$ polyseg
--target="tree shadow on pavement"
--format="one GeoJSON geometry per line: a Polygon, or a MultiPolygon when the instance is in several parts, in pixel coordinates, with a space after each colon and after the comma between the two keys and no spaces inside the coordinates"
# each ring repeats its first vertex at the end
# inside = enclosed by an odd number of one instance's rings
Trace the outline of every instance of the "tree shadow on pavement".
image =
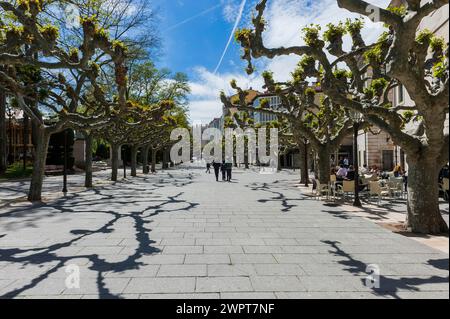
{"type": "Polygon", "coordinates": [[[283,193],[289,186],[285,185],[285,184],[293,181],[276,181],[272,183],[253,183],[245,186],[249,188],[254,191],[263,192],[269,193],[271,197],[264,199],[259,199],[258,202],[260,203],[279,202],[282,207],[281,212],[290,212],[294,208],[298,207],[298,205],[291,203],[294,202],[304,201],[305,199],[304,197],[300,197],[290,198],[286,197],[283,193]],[[279,188],[279,191],[275,190],[279,188]]]}
{"type": "MultiPolygon", "coordinates": [[[[396,278],[384,276],[380,274],[379,280],[379,288],[370,288],[374,294],[381,296],[389,296],[400,300],[399,292],[419,292],[421,284],[422,285],[445,283],[449,283],[449,277],[433,276],[427,278],[405,277],[396,278]]],[[[347,266],[344,270],[354,275],[363,275],[368,276],[367,270],[369,265],[361,261],[356,259],[339,247],[340,242],[336,241],[321,241],[334,249],[329,251],[336,256],[342,257],[344,259],[336,262],[342,265],[347,266]]],[[[445,263],[448,265],[448,259],[443,259],[436,262],[436,264],[441,265],[445,263]]],[[[366,285],[364,277],[361,281],[362,287],[366,285]]],[[[430,265],[433,261],[429,261],[430,265]]]]}
{"type": "MultiPolygon", "coordinates": [[[[118,273],[139,269],[147,264],[139,260],[144,256],[158,254],[161,250],[153,246],[157,243],[149,237],[152,229],[147,226],[153,222],[150,218],[162,213],[173,212],[189,212],[200,204],[182,200],[183,192],[162,199],[154,198],[153,190],[166,186],[177,186],[181,183],[187,185],[193,182],[193,177],[189,175],[184,182],[179,176],[173,185],[168,180],[163,183],[151,184],[149,189],[143,190],[138,183],[128,182],[129,187],[135,193],[134,197],[120,194],[119,184],[90,190],[57,200],[53,203],[34,205],[33,210],[41,208],[50,208],[53,214],[43,214],[42,219],[55,214],[70,214],[76,215],[81,213],[98,214],[109,216],[109,220],[99,227],[94,229],[72,229],[69,234],[75,238],[66,241],[53,244],[46,247],[18,248],[0,248],[0,260],[22,267],[29,265],[36,265],[46,270],[28,283],[4,293],[0,298],[14,298],[39,284],[75,259],[88,259],[88,269],[97,273],[96,280],[96,285],[99,297],[108,299],[120,298],[120,294],[116,294],[110,291],[106,285],[105,278],[105,273],[118,273]],[[102,258],[97,253],[87,254],[58,255],[58,251],[64,248],[73,247],[89,237],[94,238],[99,235],[113,233],[118,223],[131,219],[133,229],[129,232],[134,234],[134,239],[138,247],[129,255],[124,255],[124,260],[117,262],[112,262],[102,258]],[[105,202],[107,207],[125,205],[132,208],[129,212],[120,212],[110,209],[104,211],[96,210],[89,210],[90,207],[105,206],[105,202]],[[136,201],[136,192],[140,192],[144,196],[142,201],[136,201]],[[133,207],[138,204],[145,205],[137,210],[133,207]],[[107,193],[118,189],[118,194],[107,193]],[[175,209],[170,207],[176,203],[175,209]],[[45,268],[49,263],[53,266],[45,268]],[[94,198],[88,200],[88,195],[94,198]],[[88,209],[83,211],[79,208],[88,209]]],[[[20,211],[12,211],[0,216],[0,220],[4,221],[11,217],[20,219],[27,215],[20,211]]]]}

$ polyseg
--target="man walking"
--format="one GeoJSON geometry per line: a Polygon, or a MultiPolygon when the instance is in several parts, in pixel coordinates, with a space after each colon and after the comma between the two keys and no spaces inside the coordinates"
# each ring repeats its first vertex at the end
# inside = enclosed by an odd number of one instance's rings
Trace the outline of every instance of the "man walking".
{"type": "Polygon", "coordinates": [[[231,182],[232,176],[232,170],[233,164],[231,163],[226,163],[226,169],[227,181],[230,182],[231,182]]]}
{"type": "Polygon", "coordinates": [[[211,164],[209,163],[207,163],[207,166],[206,173],[209,174],[211,173],[210,167],[211,169],[211,164]]]}
{"type": "Polygon", "coordinates": [[[227,168],[226,164],[225,159],[222,163],[221,167],[222,177],[222,181],[225,181],[226,179],[226,166],[227,168]]]}
{"type": "Polygon", "coordinates": [[[214,163],[212,163],[216,179],[217,183],[219,180],[219,175],[221,167],[221,164],[214,161],[212,162],[214,163]]]}

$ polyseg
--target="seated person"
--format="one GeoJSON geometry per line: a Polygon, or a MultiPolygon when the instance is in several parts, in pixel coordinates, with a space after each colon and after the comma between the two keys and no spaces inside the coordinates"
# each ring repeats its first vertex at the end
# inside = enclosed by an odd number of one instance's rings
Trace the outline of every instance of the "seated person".
{"type": "Polygon", "coordinates": [[[396,165],[393,171],[395,177],[399,177],[403,176],[404,172],[403,174],[403,170],[401,166],[400,165],[396,165]]]}
{"type": "Polygon", "coordinates": [[[332,167],[330,171],[330,175],[336,175],[337,171],[336,168],[332,167]]]}
{"type": "Polygon", "coordinates": [[[355,171],[353,166],[350,166],[348,172],[347,170],[346,179],[351,181],[355,180],[355,171]]]}
{"type": "Polygon", "coordinates": [[[348,170],[346,169],[344,165],[341,165],[340,169],[337,171],[336,175],[338,180],[344,180],[346,178],[348,170]]]}
{"type": "Polygon", "coordinates": [[[366,164],[365,163],[361,169],[360,167],[360,170],[361,174],[365,175],[365,174],[369,173],[369,172],[368,168],[366,164]]]}
{"type": "Polygon", "coordinates": [[[380,172],[377,166],[376,165],[372,167],[370,171],[371,174],[375,174],[379,176],[380,172]]]}

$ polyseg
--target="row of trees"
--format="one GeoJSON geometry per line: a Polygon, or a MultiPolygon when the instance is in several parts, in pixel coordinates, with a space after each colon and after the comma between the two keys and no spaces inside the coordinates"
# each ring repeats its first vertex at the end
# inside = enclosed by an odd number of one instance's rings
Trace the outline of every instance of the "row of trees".
{"type": "MultiPolygon", "coordinates": [[[[31,119],[32,124],[34,150],[33,173],[28,197],[29,201],[40,201],[49,139],[51,135],[66,129],[73,129],[83,132],[86,138],[86,187],[92,187],[92,147],[95,137],[104,137],[111,144],[113,169],[112,180],[117,180],[118,150],[121,145],[131,144],[136,158],[136,148],[150,146],[161,147],[160,142],[165,138],[156,138],[155,133],[176,125],[185,125],[187,121],[184,107],[185,97],[189,90],[186,77],[181,74],[172,75],[168,70],[159,71],[149,61],[158,42],[152,23],[154,13],[143,0],[115,0],[106,2],[87,0],[56,1],[44,0],[20,0],[16,1],[0,1],[0,89],[12,105],[22,110],[25,117],[31,119]]],[[[137,169],[134,161],[134,175],[137,169]]]]}
{"type": "MultiPolygon", "coordinates": [[[[394,142],[404,150],[408,164],[408,203],[407,226],[415,232],[432,234],[448,232],[448,227],[442,217],[439,207],[439,191],[437,182],[440,169],[449,161],[449,134],[443,129],[448,112],[449,80],[448,44],[427,30],[417,31],[423,19],[446,4],[449,0],[434,0],[420,6],[420,1],[406,0],[407,5],[397,8],[378,8],[360,0],[338,0],[338,5],[353,12],[368,16],[376,12],[380,22],[385,23],[387,30],[374,44],[367,44],[361,34],[364,24],[362,19],[349,20],[345,23],[329,24],[323,33],[319,25],[310,25],[303,29],[304,46],[269,48],[265,46],[263,38],[266,23],[263,17],[268,0],[262,0],[257,6],[252,29],[241,29],[236,34],[236,39],[243,48],[243,58],[248,62],[247,73],[254,73],[253,60],[265,57],[270,59],[285,55],[297,55],[301,58],[298,66],[292,73],[292,79],[287,82],[276,82],[271,72],[264,72],[265,88],[282,98],[283,110],[273,110],[264,102],[259,111],[275,114],[289,126],[293,136],[301,141],[306,138],[319,156],[319,178],[321,183],[328,183],[330,155],[341,145],[343,139],[352,132],[354,114],[360,114],[366,128],[376,127],[390,134],[394,142]],[[405,87],[414,103],[406,106],[394,106],[389,98],[390,92],[400,84],[405,87]],[[350,51],[344,51],[343,46],[345,36],[349,36],[353,44],[350,51]],[[318,85],[321,93],[319,99],[316,89],[309,84],[312,80],[318,85]],[[413,121],[415,130],[405,129],[413,121]]],[[[239,94],[239,109],[246,111],[255,111],[245,104],[246,93],[233,80],[232,85],[239,94]]],[[[232,102],[222,92],[221,99],[225,105],[232,106],[232,102]]]]}

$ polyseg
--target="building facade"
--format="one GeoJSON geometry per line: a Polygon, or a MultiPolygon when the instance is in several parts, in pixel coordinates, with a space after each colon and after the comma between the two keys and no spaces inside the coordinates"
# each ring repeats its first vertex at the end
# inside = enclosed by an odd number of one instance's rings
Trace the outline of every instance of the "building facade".
{"type": "MultiPolygon", "coordinates": [[[[280,97],[269,94],[260,94],[253,100],[252,107],[256,109],[261,105],[261,100],[267,100],[269,103],[269,108],[274,110],[278,110],[282,109],[282,102],[280,97]]],[[[256,111],[252,114],[255,124],[259,124],[263,125],[277,120],[277,116],[272,114],[258,111],[256,111]]]]}

